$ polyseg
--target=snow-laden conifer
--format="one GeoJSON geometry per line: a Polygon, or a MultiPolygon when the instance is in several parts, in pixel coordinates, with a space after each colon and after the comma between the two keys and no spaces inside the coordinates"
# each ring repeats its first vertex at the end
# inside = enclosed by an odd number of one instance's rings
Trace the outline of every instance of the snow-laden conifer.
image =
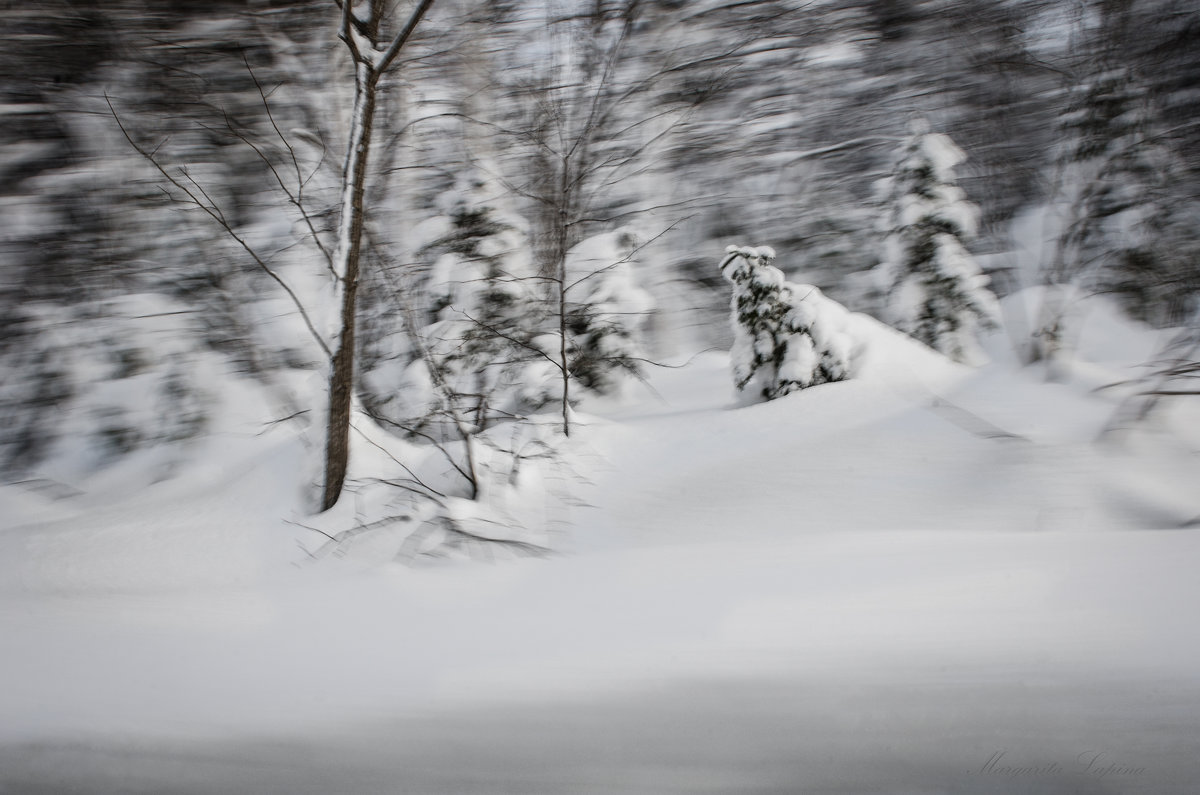
{"type": "Polygon", "coordinates": [[[1064,145],[1060,161],[1062,232],[1046,279],[1055,284],[1074,283],[1086,289],[1117,294],[1134,316],[1162,325],[1182,322],[1192,314],[1200,287],[1194,264],[1198,248],[1194,231],[1200,204],[1184,189],[1180,177],[1188,171],[1176,150],[1169,145],[1145,82],[1127,65],[1102,69],[1076,87],[1060,120],[1064,145]]]}
{"type": "Polygon", "coordinates": [[[911,133],[884,188],[889,204],[885,225],[886,236],[880,276],[887,294],[884,318],[894,326],[957,361],[969,362],[979,359],[977,336],[980,329],[993,325],[998,317],[997,301],[988,288],[989,281],[963,245],[975,234],[979,209],[966,200],[964,192],[955,184],[954,168],[966,159],[964,153],[945,135],[929,133],[923,121],[910,126],[911,133]]]}
{"type": "Polygon", "coordinates": [[[514,417],[548,403],[553,397],[553,369],[535,343],[544,317],[522,218],[504,213],[488,202],[486,185],[472,186],[468,178],[443,198],[442,234],[427,244],[419,254],[433,262],[420,288],[431,304],[426,312],[411,310],[406,349],[398,357],[404,364],[403,374],[382,402],[386,412],[409,427],[433,434],[451,415],[469,423],[471,432],[481,432],[496,420],[514,417]]]}
{"type": "Polygon", "coordinates": [[[846,327],[846,310],[839,304],[824,297],[815,286],[788,283],[782,272],[771,265],[776,253],[769,247],[745,247],[729,246],[720,264],[721,273],[734,289],[731,307],[735,339],[731,354],[732,375],[740,393],[771,400],[814,385],[846,379],[850,376],[854,342],[846,327]]]}
{"type": "Polygon", "coordinates": [[[637,235],[629,229],[624,228],[587,238],[571,249],[566,258],[565,316],[567,335],[567,367],[571,378],[585,389],[600,394],[615,394],[629,378],[640,376],[640,363],[645,357],[642,341],[642,329],[655,304],[653,297],[638,285],[634,272],[634,266],[642,244],[637,235]]]}

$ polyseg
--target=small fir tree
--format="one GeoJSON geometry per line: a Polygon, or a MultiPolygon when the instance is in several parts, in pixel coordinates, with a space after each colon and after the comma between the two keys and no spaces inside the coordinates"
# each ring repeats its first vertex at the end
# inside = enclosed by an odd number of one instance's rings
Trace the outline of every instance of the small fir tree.
{"type": "Polygon", "coordinates": [[[508,416],[540,406],[548,396],[532,401],[528,399],[528,367],[536,357],[531,344],[538,321],[530,264],[524,238],[515,227],[497,219],[492,208],[457,206],[452,213],[452,235],[432,245],[445,251],[431,273],[431,285],[437,306],[436,322],[426,329],[441,368],[481,430],[487,427],[491,415],[508,416]]]}
{"type": "Polygon", "coordinates": [[[599,394],[618,393],[629,377],[639,378],[645,355],[641,341],[641,329],[654,306],[653,297],[638,285],[632,269],[641,248],[641,240],[627,228],[590,237],[568,252],[566,264],[566,292],[567,366],[571,378],[584,389],[599,394]]]}
{"type": "Polygon", "coordinates": [[[739,392],[771,400],[811,386],[841,380],[850,377],[853,341],[845,329],[846,309],[822,295],[816,286],[789,284],[781,271],[771,265],[776,253],[769,247],[745,247],[729,246],[720,264],[720,271],[733,288],[731,308],[735,340],[731,355],[732,375],[739,392]]]}
{"type": "Polygon", "coordinates": [[[993,326],[998,318],[998,306],[988,287],[989,282],[963,244],[974,235],[979,211],[955,184],[954,168],[966,157],[945,135],[929,133],[923,122],[915,123],[885,189],[890,200],[885,226],[887,233],[881,273],[887,296],[884,319],[916,339],[958,361],[969,362],[979,358],[977,335],[980,329],[993,326]]]}
{"type": "Polygon", "coordinates": [[[380,364],[372,373],[372,392],[381,395],[369,408],[418,434],[436,438],[457,437],[464,432],[481,433],[497,421],[514,418],[546,405],[553,397],[553,375],[536,342],[544,321],[527,240],[520,217],[505,215],[487,203],[484,191],[465,182],[442,199],[445,215],[436,220],[444,231],[417,253],[430,264],[414,290],[428,298],[428,309],[407,308],[406,334],[393,334],[384,341],[395,349],[377,353],[380,364]]]}

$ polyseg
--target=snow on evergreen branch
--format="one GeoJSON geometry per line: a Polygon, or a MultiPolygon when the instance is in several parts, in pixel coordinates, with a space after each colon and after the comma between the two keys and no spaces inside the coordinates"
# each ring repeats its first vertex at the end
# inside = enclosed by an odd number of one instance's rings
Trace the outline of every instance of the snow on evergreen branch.
{"type": "Polygon", "coordinates": [[[739,392],[771,400],[811,386],[845,379],[851,376],[855,342],[846,329],[847,312],[841,305],[824,297],[815,286],[788,283],[782,272],[772,265],[776,253],[769,247],[747,247],[729,246],[720,265],[721,274],[733,286],[732,317],[735,340],[731,355],[732,375],[739,392]]]}

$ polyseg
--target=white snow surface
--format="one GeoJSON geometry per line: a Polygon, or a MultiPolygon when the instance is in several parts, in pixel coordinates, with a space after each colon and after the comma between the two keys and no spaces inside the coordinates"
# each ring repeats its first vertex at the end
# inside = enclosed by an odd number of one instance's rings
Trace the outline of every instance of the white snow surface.
{"type": "MultiPolygon", "coordinates": [[[[1095,438],[1125,391],[1093,388],[1129,377],[1160,333],[1132,324],[1097,301],[1070,381],[1053,383],[1008,361],[1004,336],[987,339],[993,364],[966,369],[861,315],[847,319],[867,347],[855,379],[812,388],[769,403],[735,408],[726,353],[702,353],[682,367],[651,373],[652,391],[584,406],[579,432],[562,449],[561,484],[510,508],[557,550],[548,558],[493,557],[419,564],[392,560],[404,537],[395,528],[359,536],[345,554],[312,562],[304,552],[320,545],[297,506],[312,453],[282,427],[261,435],[213,437],[183,474],[115,500],[96,490],[68,497],[20,483],[0,488],[0,676],[0,791],[120,792],[130,775],[150,791],[155,769],[125,762],[143,748],[189,749],[218,738],[237,747],[245,779],[207,779],[187,792],[281,791],[316,792],[320,780],[273,789],[252,776],[305,768],[304,755],[350,736],[366,756],[383,741],[373,725],[437,726],[473,749],[509,749],[517,770],[483,764],[473,789],[438,778],[454,757],[375,756],[338,781],[339,792],[605,792],[736,791],[790,754],[813,762],[778,774],[791,789],[753,791],[968,792],[1186,792],[1200,774],[1192,753],[1200,728],[1200,639],[1193,612],[1199,601],[1200,412],[1183,399],[1141,427],[1095,438]],[[756,751],[718,770],[704,732],[736,732],[741,720],[756,751]],[[1011,766],[1057,763],[1075,779],[982,771],[996,752],[1011,766]],[[1143,772],[1087,775],[1087,752],[1143,772]],[[874,773],[836,773],[856,753],[871,754],[874,773]],[[683,715],[656,735],[612,732],[683,715]],[[559,752],[593,760],[601,769],[546,759],[559,752]],[[583,503],[561,524],[566,491],[583,503]],[[274,769],[245,767],[255,753],[271,759],[274,769]],[[527,744],[548,749],[525,768],[527,744]],[[788,751],[788,731],[807,740],[788,751]]],[[[165,780],[182,791],[190,768],[179,767],[165,780]]],[[[127,495],[141,473],[131,466],[118,493],[127,495]]]]}

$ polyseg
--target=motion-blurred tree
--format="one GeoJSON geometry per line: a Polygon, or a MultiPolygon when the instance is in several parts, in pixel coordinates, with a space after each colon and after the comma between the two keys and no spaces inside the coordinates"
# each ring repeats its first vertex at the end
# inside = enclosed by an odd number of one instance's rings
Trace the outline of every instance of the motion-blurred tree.
{"type": "Polygon", "coordinates": [[[1186,139],[1185,129],[1171,124],[1161,104],[1167,95],[1155,90],[1157,81],[1142,70],[1147,42],[1135,5],[1125,0],[1106,0],[1092,4],[1077,26],[1072,77],[1060,131],[1057,195],[1061,227],[1051,260],[1044,270],[1045,293],[1029,359],[1055,362],[1063,354],[1073,297],[1100,292],[1116,294],[1130,314],[1159,326],[1182,322],[1194,316],[1196,297],[1200,292],[1200,244],[1194,231],[1200,219],[1200,204],[1189,186],[1196,184],[1180,147],[1186,139]]]}
{"type": "MultiPolygon", "coordinates": [[[[186,166],[172,170],[162,164],[155,152],[138,143],[122,122],[110,100],[109,108],[128,141],[189,204],[203,211],[266,273],[289,295],[315,340],[329,358],[328,409],[325,430],[324,478],[320,506],[322,511],[333,507],[342,493],[349,461],[349,436],[357,351],[355,337],[366,212],[364,196],[371,169],[371,148],[381,80],[392,69],[399,54],[434,1],[418,0],[402,25],[389,25],[392,13],[387,0],[371,0],[365,7],[355,8],[349,0],[336,0],[339,13],[338,36],[349,54],[354,73],[354,95],[345,158],[340,170],[340,197],[336,238],[328,249],[301,198],[305,181],[296,162],[296,186],[291,190],[272,164],[269,169],[305,221],[310,239],[325,256],[338,290],[338,311],[334,342],[327,342],[298,294],[268,263],[231,216],[186,166]]],[[[273,119],[266,93],[260,94],[272,125],[295,161],[295,151],[273,119]]],[[[229,122],[229,132],[270,163],[256,144],[229,122]]]]}
{"type": "Polygon", "coordinates": [[[889,180],[884,261],[879,268],[887,290],[886,316],[895,326],[916,339],[958,361],[972,361],[977,355],[977,330],[993,325],[999,316],[995,298],[987,288],[988,281],[965,247],[965,242],[975,234],[979,208],[966,201],[964,192],[955,184],[954,169],[966,156],[944,135],[931,133],[923,120],[914,123],[889,180]]]}

